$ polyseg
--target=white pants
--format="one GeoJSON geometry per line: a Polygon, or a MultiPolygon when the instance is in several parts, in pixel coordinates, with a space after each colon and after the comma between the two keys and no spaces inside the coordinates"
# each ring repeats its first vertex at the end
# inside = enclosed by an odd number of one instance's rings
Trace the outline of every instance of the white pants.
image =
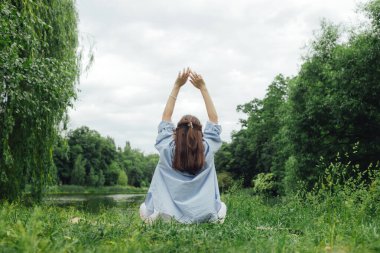
{"type": "MultiPolygon", "coordinates": [[[[149,214],[149,213],[144,202],[140,205],[140,211],[139,209],[141,219],[145,222],[150,224],[160,217],[164,219],[162,220],[169,221],[171,218],[172,217],[166,214],[160,214],[158,211],[154,210],[155,211],[151,214],[149,214]]],[[[224,202],[221,202],[221,207],[217,214],[218,216],[218,220],[213,222],[214,223],[224,223],[225,218],[226,216],[227,208],[224,202]]]]}

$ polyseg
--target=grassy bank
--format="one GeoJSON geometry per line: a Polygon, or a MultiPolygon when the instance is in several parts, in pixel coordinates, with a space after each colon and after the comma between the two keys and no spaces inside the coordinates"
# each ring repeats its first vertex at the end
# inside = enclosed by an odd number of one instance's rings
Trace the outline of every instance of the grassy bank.
{"type": "Polygon", "coordinates": [[[248,190],[236,190],[221,196],[227,205],[228,215],[224,224],[204,224],[184,225],[176,223],[166,223],[158,222],[152,226],[146,225],[140,221],[138,213],[138,202],[125,209],[117,208],[104,209],[97,213],[90,213],[71,208],[65,208],[43,205],[28,208],[18,204],[0,204],[0,251],[5,252],[158,252],[380,252],[380,218],[377,206],[371,204],[373,196],[363,193],[367,198],[352,195],[328,196],[306,194],[301,197],[295,197],[284,199],[268,199],[254,195],[248,190]]]}
{"type": "Polygon", "coordinates": [[[141,188],[130,186],[115,186],[93,187],[85,186],[69,185],[63,185],[59,186],[52,186],[47,189],[47,193],[50,194],[63,194],[67,195],[72,194],[90,194],[92,195],[97,194],[123,194],[142,193],[146,193],[148,189],[149,188],[141,188]]]}

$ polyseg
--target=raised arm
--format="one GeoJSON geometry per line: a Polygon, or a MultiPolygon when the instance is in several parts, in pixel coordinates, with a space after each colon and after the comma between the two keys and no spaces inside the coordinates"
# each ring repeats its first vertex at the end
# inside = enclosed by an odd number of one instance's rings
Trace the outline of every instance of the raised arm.
{"type": "Polygon", "coordinates": [[[209,120],[210,121],[214,123],[218,123],[218,116],[215,107],[209,94],[202,76],[191,70],[190,75],[190,81],[194,86],[200,90],[205,103],[206,108],[209,120]]]}
{"type": "Polygon", "coordinates": [[[171,121],[171,118],[173,113],[176,100],[178,94],[180,89],[186,82],[188,78],[190,73],[190,69],[188,67],[187,69],[183,69],[182,73],[181,71],[180,71],[176,80],[173,88],[168,99],[162,116],[162,120],[165,121],[171,121]]]}

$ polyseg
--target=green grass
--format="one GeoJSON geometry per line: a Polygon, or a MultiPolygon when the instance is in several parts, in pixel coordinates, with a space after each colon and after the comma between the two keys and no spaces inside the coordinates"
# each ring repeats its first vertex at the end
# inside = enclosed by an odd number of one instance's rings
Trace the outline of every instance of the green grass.
{"type": "Polygon", "coordinates": [[[116,186],[93,187],[88,186],[68,185],[62,185],[60,186],[50,186],[47,190],[47,194],[62,194],[66,195],[73,194],[89,194],[93,195],[100,194],[125,194],[142,193],[146,193],[148,189],[149,188],[142,188],[130,186],[120,186],[116,185],[116,186]]]}
{"type": "Polygon", "coordinates": [[[47,205],[28,207],[18,204],[0,204],[0,252],[7,252],[380,252],[380,219],[378,203],[371,203],[374,199],[370,192],[341,192],[335,195],[313,194],[306,194],[301,197],[294,196],[290,198],[267,199],[259,196],[254,196],[250,190],[234,190],[229,193],[223,194],[221,199],[227,204],[228,214],[224,224],[200,224],[186,225],[173,222],[168,224],[160,221],[151,226],[144,224],[140,219],[138,213],[138,202],[125,209],[117,208],[103,209],[98,213],[91,213],[72,208],[63,208],[47,205]]]}

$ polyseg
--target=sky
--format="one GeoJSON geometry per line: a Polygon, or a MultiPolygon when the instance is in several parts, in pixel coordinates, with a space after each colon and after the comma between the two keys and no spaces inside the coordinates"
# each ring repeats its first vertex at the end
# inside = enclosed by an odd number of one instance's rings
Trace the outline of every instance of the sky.
{"type": "MultiPolygon", "coordinates": [[[[82,74],[80,80],[78,97],[69,113],[70,120],[69,128],[73,129],[85,125],[97,131],[102,135],[112,137],[117,145],[123,148],[128,140],[133,148],[139,149],[147,154],[156,153],[154,146],[158,126],[167,100],[179,71],[188,66],[203,76],[216,108],[222,128],[222,140],[229,142],[232,130],[240,130],[239,119],[246,116],[236,112],[237,105],[246,103],[255,98],[263,98],[269,85],[276,75],[281,73],[286,76],[293,76],[297,74],[314,32],[318,31],[322,18],[336,23],[355,24],[358,18],[356,11],[360,0],[238,0],[231,1],[209,0],[176,1],[172,0],[149,1],[145,0],[77,0],[77,6],[81,46],[85,55],[91,47],[95,58],[90,70],[82,74]]],[[[176,124],[183,114],[192,114],[198,117],[204,125],[207,120],[207,113],[200,92],[188,81],[179,93],[172,120],[176,124]]]]}

